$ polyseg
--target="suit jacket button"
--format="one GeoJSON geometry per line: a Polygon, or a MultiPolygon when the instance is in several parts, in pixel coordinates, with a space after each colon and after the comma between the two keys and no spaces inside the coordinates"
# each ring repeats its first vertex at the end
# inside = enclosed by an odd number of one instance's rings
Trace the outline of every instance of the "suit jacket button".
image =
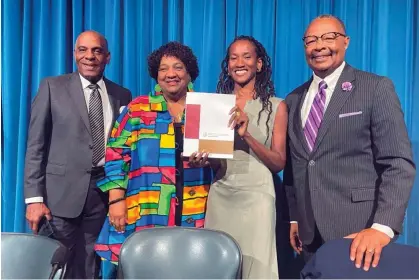
{"type": "Polygon", "coordinates": [[[193,221],[193,218],[189,217],[191,218],[186,219],[186,222],[189,224],[193,223],[194,219],[193,221]]]}
{"type": "Polygon", "coordinates": [[[309,166],[314,166],[315,165],[315,161],[311,160],[310,159],[309,166]]]}
{"type": "Polygon", "coordinates": [[[89,144],[89,149],[93,149],[93,145],[91,144],[89,144]]]}
{"type": "Polygon", "coordinates": [[[196,193],[194,189],[191,189],[189,192],[190,197],[191,196],[194,196],[196,193]]]}
{"type": "Polygon", "coordinates": [[[87,170],[86,172],[87,174],[91,174],[91,170],[87,170]]]}

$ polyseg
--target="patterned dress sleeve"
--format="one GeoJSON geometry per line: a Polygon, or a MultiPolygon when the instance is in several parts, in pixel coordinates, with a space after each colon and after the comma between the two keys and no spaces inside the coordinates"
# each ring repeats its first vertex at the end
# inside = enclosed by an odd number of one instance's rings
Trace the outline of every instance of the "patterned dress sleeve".
{"type": "Polygon", "coordinates": [[[105,178],[99,181],[97,185],[104,193],[112,189],[127,189],[128,184],[131,159],[132,129],[129,105],[124,108],[124,109],[116,121],[107,144],[105,160],[105,178]]]}

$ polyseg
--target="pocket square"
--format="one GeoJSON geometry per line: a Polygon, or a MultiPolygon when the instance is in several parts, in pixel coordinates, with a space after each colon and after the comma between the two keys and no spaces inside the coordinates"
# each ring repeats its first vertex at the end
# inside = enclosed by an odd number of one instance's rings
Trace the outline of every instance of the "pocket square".
{"type": "Polygon", "coordinates": [[[357,111],[359,112],[353,112],[341,114],[340,113],[339,118],[341,118],[348,117],[362,114],[362,111],[357,111]]]}
{"type": "Polygon", "coordinates": [[[120,115],[126,106],[121,106],[119,110],[120,115]]]}

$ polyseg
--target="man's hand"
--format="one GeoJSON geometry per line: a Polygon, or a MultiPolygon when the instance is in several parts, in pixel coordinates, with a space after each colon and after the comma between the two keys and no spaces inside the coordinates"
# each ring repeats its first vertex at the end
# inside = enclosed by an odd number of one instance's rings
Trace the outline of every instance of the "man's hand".
{"type": "Polygon", "coordinates": [[[297,254],[300,254],[302,251],[302,243],[299,237],[298,227],[298,223],[291,223],[290,226],[290,242],[292,247],[297,254]]]}
{"type": "Polygon", "coordinates": [[[52,218],[50,211],[47,206],[43,203],[32,203],[27,205],[26,212],[26,218],[29,223],[29,225],[34,234],[38,234],[38,225],[44,215],[48,220],[51,220],[52,218]]]}
{"type": "Polygon", "coordinates": [[[360,269],[363,258],[364,262],[363,270],[368,271],[372,261],[372,267],[376,267],[378,265],[383,246],[384,247],[390,243],[391,239],[389,236],[382,232],[372,228],[367,228],[358,233],[352,234],[344,238],[354,238],[351,245],[350,252],[350,259],[355,262],[356,267],[360,269]]]}

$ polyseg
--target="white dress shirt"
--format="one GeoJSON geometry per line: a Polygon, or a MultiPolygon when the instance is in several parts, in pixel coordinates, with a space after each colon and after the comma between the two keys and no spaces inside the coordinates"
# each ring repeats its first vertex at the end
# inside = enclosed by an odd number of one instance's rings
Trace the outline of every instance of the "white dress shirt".
{"type": "MultiPolygon", "coordinates": [[[[323,80],[327,83],[326,93],[325,112],[329,103],[331,99],[337,83],[340,77],[345,66],[345,62],[343,62],[336,70],[329,75],[323,79],[317,76],[313,73],[313,79],[311,83],[302,106],[301,111],[301,115],[302,127],[304,127],[311,109],[312,104],[318,91],[319,83],[323,80]]],[[[378,223],[374,223],[371,227],[382,232],[386,234],[391,238],[393,238],[394,234],[393,230],[389,227],[378,223]]],[[[291,223],[298,223],[295,221],[291,221],[291,223]]]]}
{"type": "MultiPolygon", "coordinates": [[[[110,130],[111,130],[113,117],[113,112],[112,107],[110,103],[105,83],[104,82],[102,77],[97,83],[102,102],[103,113],[104,119],[104,127],[105,149],[106,145],[110,130]]],[[[80,75],[83,90],[87,108],[89,112],[89,103],[91,94],[93,90],[87,87],[92,83],[80,75]]],[[[43,202],[43,197],[33,197],[29,198],[26,198],[25,201],[26,204],[43,202]]],[[[105,156],[98,162],[97,166],[103,166],[105,163],[105,156]]]]}
{"type": "Polygon", "coordinates": [[[317,93],[319,88],[319,83],[323,80],[325,81],[327,85],[326,91],[325,112],[332,96],[339,78],[345,66],[345,62],[343,62],[335,71],[328,76],[323,79],[313,73],[313,80],[309,88],[304,101],[301,109],[301,113],[302,127],[304,127],[310,112],[312,104],[317,93]]]}
{"type": "MultiPolygon", "coordinates": [[[[99,92],[101,96],[103,112],[104,120],[104,128],[105,130],[104,134],[105,142],[104,140],[106,150],[106,146],[110,130],[111,130],[113,117],[113,112],[112,107],[110,103],[105,83],[104,82],[102,77],[97,83],[99,87],[99,92]]],[[[85,98],[87,109],[89,112],[89,103],[91,94],[93,90],[87,87],[92,83],[80,75],[81,80],[85,98]]],[[[105,156],[98,162],[97,166],[103,166],[105,163],[105,156]]]]}

